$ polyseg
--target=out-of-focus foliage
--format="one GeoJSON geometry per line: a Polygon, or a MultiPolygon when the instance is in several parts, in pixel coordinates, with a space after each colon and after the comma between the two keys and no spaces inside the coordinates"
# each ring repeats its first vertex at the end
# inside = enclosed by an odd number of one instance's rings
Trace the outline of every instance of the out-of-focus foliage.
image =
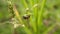
{"type": "Polygon", "coordinates": [[[8,10],[8,5],[7,0],[0,0],[0,22],[3,20],[5,20],[11,17],[11,15],[9,11],[8,10]]]}
{"type": "Polygon", "coordinates": [[[0,34],[13,34],[14,29],[13,31],[13,25],[9,23],[0,23],[0,34]]]}
{"type": "MultiPolygon", "coordinates": [[[[9,0],[10,1],[12,2],[12,5],[15,5],[16,9],[18,10],[18,12],[21,18],[22,18],[22,21],[24,22],[25,25],[25,27],[23,27],[21,25],[19,27],[16,28],[16,33],[15,34],[17,33],[17,34],[28,34],[28,33],[31,34],[32,33],[32,34],[59,34],[60,33],[60,26],[59,25],[60,25],[60,0],[12,0],[13,1],[9,0]],[[23,14],[25,16],[25,14],[30,14],[31,12],[30,19],[25,19],[23,18],[23,14]],[[57,29],[53,27],[57,27],[57,29]],[[43,2],[46,1],[46,3],[43,2]],[[55,23],[57,24],[55,25],[55,23]],[[51,32],[52,31],[52,32],[51,32]]],[[[9,9],[8,9],[9,7],[8,7],[8,0],[0,0],[0,23],[1,21],[8,19],[12,16],[11,12],[9,11],[9,9]]],[[[13,32],[15,32],[14,28],[13,28],[13,25],[9,24],[6,23],[5,21],[4,24],[0,24],[0,34],[12,34],[13,32]],[[5,23],[6,23],[6,24],[5,23]]],[[[16,15],[15,16],[14,18],[16,17],[17,18],[16,15]]],[[[19,20],[17,19],[20,24],[19,20]]],[[[14,8],[14,7],[11,7],[14,8]]],[[[14,10],[12,9],[12,10],[14,10]]],[[[8,20],[9,21],[9,20],[8,20]]],[[[9,23],[10,23],[10,22],[9,23]]],[[[13,23],[13,22],[12,22],[13,23]]]]}

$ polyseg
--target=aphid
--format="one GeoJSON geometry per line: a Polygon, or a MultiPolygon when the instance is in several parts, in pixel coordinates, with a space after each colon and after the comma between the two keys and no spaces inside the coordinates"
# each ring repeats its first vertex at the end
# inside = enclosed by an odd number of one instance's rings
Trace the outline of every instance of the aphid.
{"type": "Polygon", "coordinates": [[[25,19],[29,19],[30,17],[30,15],[26,14],[22,17],[25,19]]]}

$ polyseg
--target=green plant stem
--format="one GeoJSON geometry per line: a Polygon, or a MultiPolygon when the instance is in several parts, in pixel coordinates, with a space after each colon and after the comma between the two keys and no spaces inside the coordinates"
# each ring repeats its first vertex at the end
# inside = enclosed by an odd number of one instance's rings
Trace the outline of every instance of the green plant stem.
{"type": "Polygon", "coordinates": [[[25,0],[21,0],[22,4],[23,4],[24,8],[28,8],[28,6],[25,0]]]}
{"type": "Polygon", "coordinates": [[[42,17],[44,6],[46,2],[46,0],[43,0],[42,3],[40,11],[38,13],[38,23],[37,21],[38,25],[38,34],[40,34],[40,29],[39,29],[42,24],[42,17]]]}

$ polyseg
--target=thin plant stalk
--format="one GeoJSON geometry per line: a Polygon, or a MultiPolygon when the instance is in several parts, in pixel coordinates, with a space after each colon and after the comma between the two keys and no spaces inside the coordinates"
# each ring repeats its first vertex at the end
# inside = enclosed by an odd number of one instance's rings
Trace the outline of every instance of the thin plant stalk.
{"type": "Polygon", "coordinates": [[[42,24],[42,17],[43,11],[46,1],[47,0],[43,0],[42,3],[40,11],[38,13],[38,22],[37,20],[38,26],[38,33],[40,33],[40,29],[39,29],[42,24]]]}

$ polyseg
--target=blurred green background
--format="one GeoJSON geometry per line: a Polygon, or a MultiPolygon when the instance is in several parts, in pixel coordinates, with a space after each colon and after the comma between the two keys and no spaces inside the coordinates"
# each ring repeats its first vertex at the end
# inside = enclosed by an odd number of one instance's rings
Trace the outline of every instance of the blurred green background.
{"type": "MultiPolygon", "coordinates": [[[[43,2],[44,0],[0,0],[0,34],[28,34],[28,30],[30,31],[31,30],[32,34],[60,34],[60,0],[45,0],[46,1],[44,5],[44,8],[42,9],[42,7],[44,2],[43,2]],[[38,16],[40,15],[40,12],[42,17],[40,17],[41,20],[40,21],[42,22],[42,25],[40,24],[40,27],[39,27],[35,24],[35,22],[37,23],[38,20],[39,18],[37,17],[38,16]],[[16,17],[16,13],[14,12],[14,10],[13,10],[14,7],[12,6],[15,5],[16,8],[19,14],[20,18],[16,17]],[[26,28],[25,27],[23,27],[23,25],[20,24],[21,21],[19,23],[19,20],[21,18],[22,20],[26,26],[26,28]],[[28,14],[31,13],[32,14],[31,16],[33,17],[29,20],[29,17],[25,16],[25,14],[28,14]],[[35,26],[37,29],[36,33],[35,30],[34,30],[35,29],[35,26]],[[30,21],[32,21],[30,25],[30,21]],[[41,13],[42,10],[44,11],[41,13]],[[39,15],[37,15],[37,12],[39,15]],[[16,27],[15,29],[14,27],[16,27]],[[28,27],[28,29],[26,29],[28,27]],[[39,32],[38,30],[40,30],[39,32]],[[40,10],[41,9],[41,11],[40,10]],[[26,18],[28,18],[26,19],[26,18]],[[16,24],[18,24],[16,25],[16,24]],[[33,26],[31,27],[31,26],[33,26]],[[42,2],[43,2],[43,3],[42,2]],[[36,16],[37,15],[37,16],[36,16]],[[41,18],[42,18],[42,19],[41,18]],[[32,19],[32,20],[31,20],[32,19]],[[20,24],[20,25],[19,24],[20,24]],[[56,25],[55,24],[56,24],[56,25]],[[37,26],[37,27],[36,26],[37,26]],[[34,28],[34,29],[33,28],[34,28]],[[25,30],[26,29],[26,30],[25,30]]],[[[30,32],[29,34],[31,34],[30,32]]]]}

